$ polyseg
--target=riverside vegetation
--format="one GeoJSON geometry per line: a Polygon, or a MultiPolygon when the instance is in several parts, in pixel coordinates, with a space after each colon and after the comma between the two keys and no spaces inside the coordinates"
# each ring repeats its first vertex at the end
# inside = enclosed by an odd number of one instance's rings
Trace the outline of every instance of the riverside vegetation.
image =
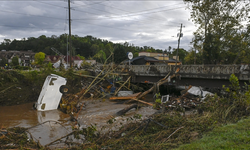
{"type": "MultiPolygon", "coordinates": [[[[130,118],[134,123],[123,124],[119,131],[115,131],[109,130],[109,132],[104,134],[100,131],[97,131],[94,125],[81,129],[75,129],[72,133],[76,139],[85,135],[85,142],[74,145],[70,144],[64,149],[153,149],[200,149],[204,149],[228,148],[232,147],[237,148],[245,148],[249,147],[249,124],[250,118],[248,117],[249,113],[250,93],[250,86],[246,84],[241,88],[239,82],[236,76],[232,74],[230,78],[231,85],[228,87],[223,87],[224,94],[221,96],[207,97],[202,104],[198,107],[198,111],[194,110],[191,114],[183,116],[181,109],[168,109],[166,113],[162,114],[155,114],[146,120],[142,120],[139,114],[130,118]],[[236,145],[229,144],[231,142],[236,145]],[[240,147],[235,146],[240,144],[240,147]]],[[[0,70],[0,90],[1,94],[0,99],[0,105],[14,105],[34,101],[36,101],[43,83],[47,75],[52,73],[60,75],[67,78],[70,87],[75,88],[74,92],[80,90],[80,85],[77,85],[81,79],[73,74],[74,70],[63,71],[57,72],[50,67],[46,67],[40,71],[24,71],[0,70]]],[[[11,149],[15,148],[22,149],[50,149],[49,147],[45,147],[36,142],[28,138],[28,131],[24,128],[18,128],[4,129],[3,126],[0,130],[0,137],[1,149],[11,149]]],[[[107,123],[112,125],[116,121],[114,118],[107,121],[107,123]]]]}

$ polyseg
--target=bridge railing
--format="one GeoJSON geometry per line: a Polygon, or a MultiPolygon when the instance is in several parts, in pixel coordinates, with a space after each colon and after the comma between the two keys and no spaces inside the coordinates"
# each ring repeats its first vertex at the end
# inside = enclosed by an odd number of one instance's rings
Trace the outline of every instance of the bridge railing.
{"type": "Polygon", "coordinates": [[[231,74],[235,74],[241,80],[249,80],[250,78],[250,69],[249,65],[181,65],[177,66],[173,65],[133,65],[127,66],[129,65],[121,65],[117,67],[116,71],[118,72],[122,72],[133,71],[136,75],[141,76],[165,76],[165,75],[170,72],[174,72],[179,66],[180,70],[179,73],[180,73],[182,77],[194,78],[198,78],[219,79],[229,79],[229,78],[231,74]]]}
{"type": "Polygon", "coordinates": [[[148,73],[151,71],[157,70],[161,72],[162,73],[167,73],[171,71],[175,71],[176,67],[179,67],[180,69],[180,73],[184,73],[201,74],[230,74],[234,73],[235,74],[244,73],[241,71],[245,70],[247,69],[244,69],[242,70],[242,65],[182,65],[178,66],[170,65],[131,65],[129,66],[123,65],[118,66],[121,68],[131,68],[129,69],[136,73],[148,73]]]}
{"type": "Polygon", "coordinates": [[[237,74],[241,73],[241,65],[184,65],[180,66],[180,73],[184,73],[201,74],[237,74]]]}

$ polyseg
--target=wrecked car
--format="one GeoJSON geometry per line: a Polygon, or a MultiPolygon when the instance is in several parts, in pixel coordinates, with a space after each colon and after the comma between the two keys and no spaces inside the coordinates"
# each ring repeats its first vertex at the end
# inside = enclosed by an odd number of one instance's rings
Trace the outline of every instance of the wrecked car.
{"type": "Polygon", "coordinates": [[[57,109],[61,99],[62,95],[63,94],[68,92],[68,88],[66,85],[67,81],[66,78],[53,74],[50,75],[46,77],[48,78],[46,78],[39,96],[37,101],[34,106],[38,111],[45,111],[57,109]]]}

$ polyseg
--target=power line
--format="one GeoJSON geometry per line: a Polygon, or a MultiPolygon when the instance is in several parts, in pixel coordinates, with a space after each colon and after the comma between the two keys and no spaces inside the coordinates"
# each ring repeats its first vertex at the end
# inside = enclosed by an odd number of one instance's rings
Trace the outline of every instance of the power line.
{"type": "Polygon", "coordinates": [[[138,31],[127,29],[120,28],[112,27],[104,25],[100,25],[87,22],[79,21],[77,22],[82,22],[86,24],[89,24],[97,26],[105,27],[115,29],[129,31],[134,32],[138,32],[138,31]]]}
{"type": "MultiPolygon", "coordinates": [[[[90,18],[76,19],[73,20],[101,20],[110,19],[117,18],[132,16],[136,16],[141,14],[127,14],[126,13],[124,17],[124,13],[121,17],[121,15],[113,13],[108,12],[108,13],[118,15],[120,16],[109,17],[111,16],[107,17],[101,18],[90,18]]],[[[116,8],[118,7],[113,7],[108,5],[100,4],[107,7],[115,8],[113,9],[121,10],[125,12],[129,12],[130,13],[129,11],[126,11],[122,9],[116,8]]],[[[161,8],[165,8],[166,6],[161,6],[163,7],[159,7],[155,8],[142,11],[138,11],[140,12],[144,12],[149,10],[153,10],[161,8]]],[[[99,14],[93,13],[92,11],[92,13],[88,11],[84,11],[76,10],[75,11],[83,12],[96,15],[100,15],[99,14]]],[[[135,21],[138,22],[142,22],[140,23],[147,22],[152,22],[152,20],[148,21],[144,20],[139,20],[141,21],[135,21]]],[[[108,11],[104,11],[99,9],[90,8],[92,9],[104,12],[106,12],[108,11]]],[[[168,6],[172,6],[182,4],[184,3],[177,3],[179,4],[168,5],[168,6]]],[[[160,20],[162,19],[158,19],[154,17],[149,17],[155,20],[160,20]]],[[[81,5],[79,6],[84,6],[84,7],[87,5],[81,5]]],[[[169,26],[175,26],[173,25],[166,25],[169,26]]],[[[135,13],[139,13],[137,12],[132,12],[135,13]]],[[[148,12],[149,14],[152,12],[148,12]]],[[[179,24],[178,22],[177,24],[179,24]]]]}
{"type": "Polygon", "coordinates": [[[35,15],[22,13],[14,12],[4,10],[0,10],[2,12],[10,13],[22,15],[31,16],[39,17],[48,18],[55,19],[64,20],[64,18],[60,18],[52,17],[45,16],[35,15]]]}
{"type": "MultiPolygon", "coordinates": [[[[4,10],[0,10],[0,11],[8,13],[12,13],[22,15],[27,15],[39,17],[49,18],[53,19],[57,19],[64,20],[63,18],[51,17],[46,16],[34,15],[22,13],[8,11],[4,10]]],[[[90,18],[86,19],[88,18],[80,19],[73,19],[76,20],[97,20],[111,18],[115,18],[126,17],[139,15],[141,14],[126,14],[128,15],[123,16],[125,15],[118,16],[110,17],[95,19],[88,19],[90,18]]],[[[142,14],[148,14],[155,13],[163,11],[173,10],[176,9],[180,9],[178,8],[172,8],[174,9],[160,10],[162,11],[152,12],[147,12],[142,14]]],[[[99,15],[99,14],[87,12],[85,11],[81,11],[79,12],[91,13],[89,14],[99,15]]],[[[78,11],[80,10],[75,10],[78,11]]],[[[61,7],[60,5],[59,7],[61,7]]],[[[139,22],[141,22],[140,20],[139,22]]]]}
{"type": "MultiPolygon", "coordinates": [[[[141,11],[137,12],[131,12],[133,14],[130,14],[130,12],[127,14],[125,14],[121,15],[113,13],[110,14],[120,15],[114,17],[108,17],[104,18],[92,19],[85,18],[81,19],[76,19],[79,20],[97,20],[109,18],[116,18],[125,17],[134,16],[146,14],[150,14],[160,12],[171,10],[179,9],[181,8],[185,8],[183,7],[180,7],[176,8],[168,9],[152,12],[147,12],[148,10],[141,11]],[[140,13],[139,12],[143,12],[145,13],[140,13]],[[138,13],[139,13],[140,14],[136,14],[138,13]]],[[[113,8],[124,11],[125,12],[129,12],[121,9],[118,9],[118,8],[102,4],[102,5],[113,8]]],[[[156,8],[152,9],[148,9],[151,10],[152,10],[166,7],[167,6],[164,6],[156,8]]],[[[82,11],[82,12],[91,13],[89,14],[99,15],[99,14],[87,12],[86,11],[82,11]]],[[[104,11],[99,9],[90,8],[92,9],[100,11],[106,12],[108,11],[104,11]]],[[[156,19],[157,18],[151,17],[152,19],[156,19]]],[[[168,6],[172,6],[174,5],[170,5],[168,6]]],[[[76,10],[74,11],[78,11],[80,10],[76,10]]],[[[175,5],[177,5],[176,3],[175,5]]],[[[109,13],[111,12],[107,12],[109,13]]]]}
{"type": "MultiPolygon", "coordinates": [[[[85,19],[87,18],[81,19],[71,19],[75,21],[84,20],[99,20],[110,19],[114,19],[124,17],[130,17],[128,15],[126,16],[119,16],[111,17],[103,18],[99,18],[85,19]]],[[[134,23],[137,22],[142,22],[140,23],[147,22],[152,22],[152,20],[147,21],[145,20],[141,20],[143,21],[140,20],[138,21],[134,21],[134,23]]],[[[174,9],[169,9],[163,11],[168,11],[176,9],[180,9],[178,8],[172,8],[174,9]]],[[[139,14],[133,15],[135,14],[131,14],[130,16],[135,16],[139,14]]],[[[164,25],[167,26],[177,26],[175,25],[164,25]]],[[[155,13],[157,12],[152,12],[155,13]]],[[[182,6],[181,8],[183,8],[182,6]]],[[[85,12],[84,10],[83,12],[85,12]]]]}
{"type": "MultiPolygon", "coordinates": [[[[3,25],[0,25],[0,26],[5,27],[12,27],[25,28],[34,28],[32,29],[37,28],[38,28],[40,27],[36,27],[24,26],[10,25],[5,25],[7,24],[3,25]]],[[[47,29],[59,29],[57,28],[39,28],[42,30],[47,29]]]]}
{"type": "MultiPolygon", "coordinates": [[[[116,28],[103,25],[99,25],[91,23],[85,22],[83,23],[88,24],[99,26],[111,28],[116,29],[129,31],[136,32],[135,30],[124,29],[120,28],[116,28]]],[[[40,17],[49,18],[56,19],[65,20],[61,18],[49,17],[45,16],[31,15],[32,16],[40,17]]],[[[17,14],[24,15],[28,15],[28,14],[13,12],[1,10],[0,11],[5,12],[17,14]]],[[[35,28],[33,27],[28,27],[16,26],[12,26],[12,28],[13,27],[28,28],[35,28]]],[[[45,28],[48,29],[56,29],[54,28],[45,28]]],[[[7,26],[11,27],[10,25],[4,25],[7,26]]]]}
{"type": "MultiPolygon", "coordinates": [[[[86,24],[90,24],[92,25],[104,27],[109,28],[121,30],[124,30],[134,32],[138,32],[134,30],[125,29],[121,28],[117,28],[104,25],[100,25],[87,22],[86,22],[82,22],[86,24]]],[[[152,12],[147,12],[143,11],[145,12],[140,14],[145,14],[155,13],[159,12],[172,10],[176,9],[180,9],[178,8],[173,8],[171,9],[163,10],[152,12]]],[[[78,21],[81,20],[100,20],[100,18],[98,19],[88,19],[84,18],[86,19],[72,19],[75,21],[81,22],[83,21],[78,21]]],[[[139,15],[139,14],[128,14],[125,16],[130,16],[139,15]]],[[[86,11],[74,10],[77,11],[83,12],[87,13],[91,13],[86,11]]],[[[117,18],[119,17],[119,18],[122,16],[116,16],[118,17],[107,17],[110,18],[117,18]]],[[[92,13],[91,14],[99,15],[100,14],[92,13]]],[[[102,19],[106,19],[108,18],[104,18],[102,19]]],[[[179,7],[182,8],[184,7],[179,7]]],[[[160,8],[162,8],[161,6],[160,8]]],[[[102,11],[101,9],[100,11],[102,11]]]]}
{"type": "MultiPolygon", "coordinates": [[[[116,18],[127,17],[134,16],[148,14],[156,13],[160,12],[173,10],[183,8],[185,7],[178,7],[176,8],[168,9],[154,12],[150,12],[138,14],[133,14],[123,15],[111,17],[102,18],[94,19],[89,19],[85,18],[81,19],[73,19],[76,20],[93,20],[108,19],[116,18]]],[[[76,10],[74,11],[78,11],[80,10],[76,10]]],[[[87,11],[83,11],[81,12],[85,12],[87,11]]],[[[89,13],[88,11],[87,13],[89,13]]],[[[93,14],[92,12],[91,14],[93,14]]]]}
{"type": "MultiPolygon", "coordinates": [[[[123,11],[123,12],[134,13],[145,12],[146,11],[158,9],[167,7],[172,6],[179,5],[180,4],[184,4],[182,3],[177,3],[179,4],[167,5],[155,8],[153,8],[141,11],[136,12],[132,12],[125,10],[115,7],[103,4],[101,4],[101,5],[112,8],[123,11]]],[[[101,9],[91,8],[92,9],[100,11],[106,12],[108,11],[99,10],[101,9]]],[[[85,7],[90,5],[79,5],[78,3],[79,7],[85,7]]],[[[97,4],[103,3],[104,2],[101,2],[97,4]]],[[[77,7],[73,7],[71,8],[75,8],[77,7]]],[[[114,13],[113,13],[111,14],[116,14],[114,13]]],[[[109,11],[108,13],[110,13],[109,11]]]]}
{"type": "Polygon", "coordinates": [[[32,0],[36,2],[45,4],[57,7],[61,8],[65,8],[67,7],[55,5],[50,3],[46,3],[41,1],[36,0],[32,0]]]}
{"type": "Polygon", "coordinates": [[[120,10],[124,12],[135,13],[143,12],[156,9],[163,8],[176,5],[182,4],[184,3],[181,3],[172,5],[167,5],[160,7],[154,8],[141,11],[136,12],[132,12],[122,9],[115,7],[107,5],[102,4],[100,4],[105,6],[108,7],[115,9],[120,10]]]}
{"type": "MultiPolygon", "coordinates": [[[[104,3],[102,2],[99,2],[95,3],[83,5],[79,5],[78,7],[80,7],[85,6],[83,7],[87,6],[99,4],[104,3]]],[[[78,8],[76,7],[70,7],[73,8],[78,8]]],[[[107,1],[108,1],[109,0],[107,0],[107,1]]]]}
{"type": "MultiPolygon", "coordinates": [[[[101,4],[101,5],[105,5],[104,6],[119,10],[120,10],[124,12],[135,13],[143,12],[151,10],[160,9],[158,8],[163,8],[171,6],[178,5],[178,4],[171,5],[165,6],[167,5],[164,6],[151,9],[144,10],[142,11],[132,12],[122,9],[108,5],[101,4]]],[[[155,20],[160,20],[162,19],[158,19],[154,17],[149,17],[155,20]]],[[[182,4],[184,3],[179,3],[182,4]]]]}
{"type": "MultiPolygon", "coordinates": [[[[87,22],[82,21],[78,21],[76,22],[81,22],[85,24],[96,25],[94,26],[99,26],[103,27],[108,28],[119,30],[122,30],[132,32],[138,32],[138,30],[134,30],[121,28],[112,27],[104,25],[100,25],[87,22]]],[[[80,33],[84,33],[82,32],[77,32],[80,33]]]]}

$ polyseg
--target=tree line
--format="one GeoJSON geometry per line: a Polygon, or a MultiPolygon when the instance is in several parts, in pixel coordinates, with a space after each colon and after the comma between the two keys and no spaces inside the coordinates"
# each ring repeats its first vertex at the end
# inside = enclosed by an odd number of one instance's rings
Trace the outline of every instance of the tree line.
{"type": "MultiPolygon", "coordinates": [[[[146,51],[146,52],[165,53],[172,57],[176,55],[176,49],[168,48],[168,50],[154,49],[153,47],[147,46],[139,47],[141,46],[134,46],[134,44],[126,42],[122,43],[114,43],[110,41],[94,37],[89,35],[84,37],[81,37],[77,35],[71,35],[72,47],[72,54],[73,56],[77,55],[84,59],[94,59],[98,62],[103,63],[113,52],[114,57],[108,61],[108,63],[112,62],[119,63],[127,59],[127,53],[131,51],[136,58],[139,52],[146,51]]],[[[20,40],[13,39],[15,40],[5,39],[0,45],[0,50],[5,50],[10,51],[8,50],[26,51],[31,50],[36,53],[41,52],[45,53],[47,55],[56,55],[56,53],[50,49],[54,47],[64,55],[67,55],[67,48],[69,44],[68,41],[68,34],[63,34],[59,36],[53,35],[51,37],[47,37],[44,35],[42,35],[37,38],[34,37],[24,38],[20,40]]],[[[186,53],[185,49],[180,49],[179,52],[180,59],[184,60],[186,53]]]]}

